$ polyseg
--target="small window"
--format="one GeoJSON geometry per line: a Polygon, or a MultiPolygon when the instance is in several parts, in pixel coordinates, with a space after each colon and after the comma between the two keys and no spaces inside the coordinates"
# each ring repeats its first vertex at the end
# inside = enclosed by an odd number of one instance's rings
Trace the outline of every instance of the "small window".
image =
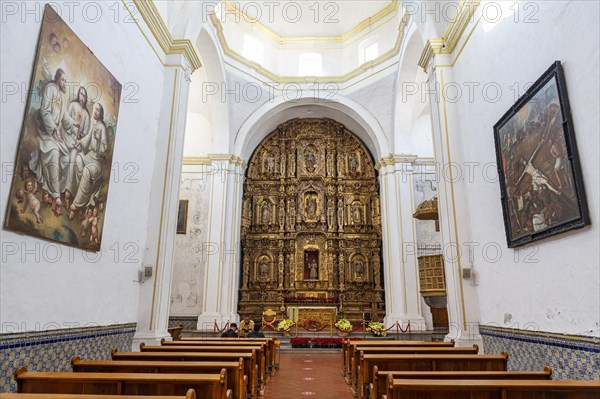
{"type": "Polygon", "coordinates": [[[246,34],[244,35],[243,48],[243,53],[245,58],[249,60],[257,63],[262,65],[264,57],[264,49],[263,45],[260,41],[253,37],[246,34]]]}
{"type": "Polygon", "coordinates": [[[369,46],[364,49],[364,56],[365,62],[367,62],[376,59],[378,56],[378,43],[376,42],[369,45],[369,46]]]}
{"type": "Polygon", "coordinates": [[[359,46],[358,51],[359,65],[373,60],[379,56],[379,52],[377,38],[372,37],[362,42],[359,46]]]}
{"type": "Polygon", "coordinates": [[[304,53],[300,55],[299,62],[299,76],[318,76],[322,75],[322,56],[317,53],[304,53]]]}

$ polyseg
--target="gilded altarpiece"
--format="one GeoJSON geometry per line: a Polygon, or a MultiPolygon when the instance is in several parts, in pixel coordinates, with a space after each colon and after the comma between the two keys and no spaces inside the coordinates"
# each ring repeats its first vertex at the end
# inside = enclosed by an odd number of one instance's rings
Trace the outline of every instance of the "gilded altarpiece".
{"type": "Polygon", "coordinates": [[[242,217],[242,277],[238,312],[241,317],[248,316],[258,319],[266,308],[285,310],[285,298],[319,297],[329,306],[338,306],[338,316],[360,321],[365,313],[370,313],[373,319],[381,319],[385,314],[381,265],[381,222],[378,184],[372,159],[362,142],[341,124],[327,119],[295,119],[282,124],[261,143],[250,160],[244,187],[242,217]]]}

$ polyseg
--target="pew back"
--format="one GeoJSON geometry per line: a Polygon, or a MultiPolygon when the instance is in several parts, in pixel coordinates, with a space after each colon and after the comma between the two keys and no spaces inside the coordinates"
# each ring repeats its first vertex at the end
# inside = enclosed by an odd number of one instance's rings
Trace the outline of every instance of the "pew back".
{"type": "Polygon", "coordinates": [[[395,379],[388,375],[388,384],[385,399],[392,399],[426,397],[430,399],[456,399],[474,397],[481,399],[529,399],[533,398],[556,399],[597,399],[600,395],[600,384],[596,381],[538,380],[479,380],[395,379]]]}

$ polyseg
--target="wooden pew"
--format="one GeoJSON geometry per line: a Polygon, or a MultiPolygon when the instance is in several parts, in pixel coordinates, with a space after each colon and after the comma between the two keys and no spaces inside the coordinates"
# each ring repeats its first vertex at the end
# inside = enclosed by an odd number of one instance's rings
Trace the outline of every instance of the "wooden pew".
{"type": "Polygon", "coordinates": [[[265,355],[263,348],[259,345],[233,346],[228,345],[210,346],[185,345],[155,346],[148,346],[143,343],[140,343],[140,352],[159,352],[163,353],[174,352],[196,352],[200,353],[215,352],[226,352],[241,353],[246,352],[255,354],[256,363],[258,367],[258,382],[260,394],[264,393],[264,385],[266,384],[265,355]]]}
{"type": "Polygon", "coordinates": [[[200,398],[208,397],[217,399],[232,399],[232,391],[227,388],[227,373],[224,369],[218,374],[167,374],[145,373],[87,373],[65,372],[29,372],[22,366],[15,374],[18,393],[53,393],[128,395],[185,395],[189,389],[194,389],[200,398]]]}
{"type": "Polygon", "coordinates": [[[223,369],[227,370],[228,389],[232,389],[233,399],[247,399],[248,376],[244,375],[244,362],[241,358],[236,361],[226,362],[222,361],[214,362],[182,362],[160,361],[129,361],[109,360],[111,361],[82,360],[77,356],[72,358],[71,365],[74,372],[100,372],[123,373],[155,373],[178,374],[204,374],[219,373],[223,369]]]}
{"type": "Polygon", "coordinates": [[[161,346],[219,346],[260,346],[259,354],[262,362],[265,364],[260,366],[265,369],[265,384],[268,384],[271,369],[272,369],[271,357],[269,351],[269,344],[265,341],[241,341],[237,340],[231,341],[224,340],[220,341],[166,341],[162,338],[161,342],[161,346]]]}
{"type": "Polygon", "coordinates": [[[185,396],[158,396],[152,395],[153,396],[124,395],[104,395],[70,394],[34,393],[0,393],[0,399],[196,399],[195,390],[189,389],[185,396]]]}
{"type": "Polygon", "coordinates": [[[258,382],[258,368],[255,351],[234,353],[224,352],[119,352],[114,348],[111,354],[111,360],[148,361],[168,361],[172,362],[183,361],[193,362],[204,361],[237,361],[241,358],[244,363],[244,374],[249,376],[249,387],[248,392],[252,398],[260,393],[258,382]]]}
{"type": "Polygon", "coordinates": [[[429,399],[457,399],[462,398],[493,399],[530,399],[534,398],[553,399],[598,399],[600,395],[600,385],[598,381],[564,380],[447,380],[431,379],[427,380],[419,379],[395,379],[390,375],[388,379],[387,393],[382,397],[386,399],[417,398],[425,397],[429,399]]]}
{"type": "Polygon", "coordinates": [[[411,354],[407,355],[395,354],[361,354],[361,362],[357,371],[359,377],[357,386],[353,387],[353,395],[362,398],[369,396],[366,392],[373,381],[373,370],[374,366],[378,366],[378,370],[383,371],[507,371],[508,354],[504,353],[500,355],[476,355],[440,354],[411,354]]]}
{"type": "Polygon", "coordinates": [[[179,341],[180,343],[185,342],[267,342],[268,352],[269,361],[268,362],[270,375],[274,375],[276,368],[276,360],[275,356],[276,352],[276,348],[279,344],[279,340],[270,337],[260,338],[250,338],[246,337],[240,338],[202,337],[182,337],[179,341]]]}
{"type": "Polygon", "coordinates": [[[408,341],[389,340],[383,341],[364,340],[360,341],[349,341],[344,345],[342,346],[343,356],[343,363],[342,370],[343,374],[346,378],[346,383],[351,385],[351,376],[352,370],[350,370],[352,364],[351,360],[353,356],[356,356],[357,348],[364,347],[404,347],[408,346],[413,347],[454,347],[455,343],[454,340],[447,342],[408,341]]]}
{"type": "Polygon", "coordinates": [[[358,368],[361,364],[361,357],[366,354],[439,354],[453,354],[474,355],[478,353],[479,349],[477,345],[473,345],[472,347],[428,347],[430,346],[422,347],[358,347],[354,357],[351,360],[351,381],[357,392],[361,388],[358,388],[358,381],[359,377],[358,368]]]}
{"type": "Polygon", "coordinates": [[[519,379],[532,380],[551,380],[552,370],[546,366],[543,371],[535,372],[520,372],[498,371],[379,371],[377,366],[373,366],[373,382],[369,387],[369,399],[381,399],[386,392],[388,381],[388,376],[392,376],[393,379],[502,379],[521,380],[519,379]]]}

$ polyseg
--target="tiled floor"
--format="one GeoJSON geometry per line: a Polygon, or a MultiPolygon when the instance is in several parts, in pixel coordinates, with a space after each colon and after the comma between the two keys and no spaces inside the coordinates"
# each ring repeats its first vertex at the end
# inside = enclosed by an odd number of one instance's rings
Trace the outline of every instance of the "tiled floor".
{"type": "Polygon", "coordinates": [[[300,399],[310,397],[322,399],[352,399],[351,387],[345,384],[344,379],[341,374],[341,353],[334,354],[308,353],[281,353],[280,370],[270,381],[266,387],[264,399],[300,399]]]}

